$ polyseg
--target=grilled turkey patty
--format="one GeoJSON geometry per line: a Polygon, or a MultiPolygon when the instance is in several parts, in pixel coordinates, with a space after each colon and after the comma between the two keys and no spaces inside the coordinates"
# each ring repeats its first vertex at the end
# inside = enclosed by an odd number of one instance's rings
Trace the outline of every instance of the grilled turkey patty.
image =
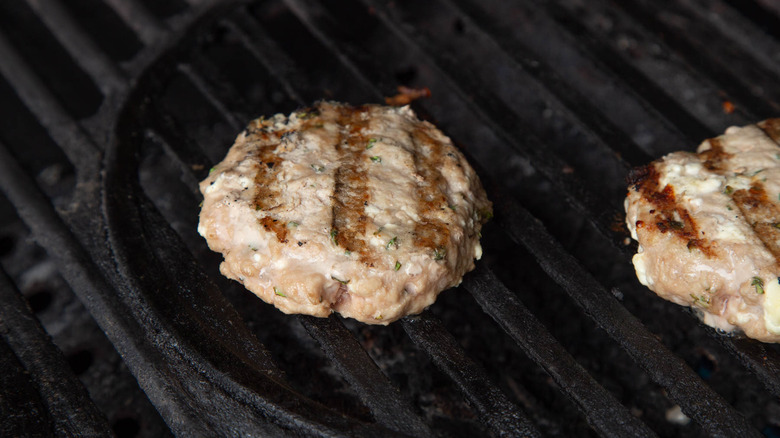
{"type": "Polygon", "coordinates": [[[724,135],[703,142],[696,153],[676,152],[632,172],[630,190],[625,202],[628,228],[640,246],[633,260],[639,281],[665,299],[697,309],[706,324],[728,331],[739,329],[750,337],[766,342],[780,342],[780,266],[778,262],[780,249],[780,119],[770,119],[755,125],[729,128],[724,135]]]}
{"type": "Polygon", "coordinates": [[[420,121],[411,109],[370,105],[358,107],[322,101],[313,108],[253,121],[239,137],[225,158],[200,185],[204,198],[198,230],[213,250],[224,254],[221,272],[286,313],[301,313],[323,317],[335,312],[371,324],[386,324],[408,314],[418,313],[431,304],[442,290],[457,285],[480,257],[479,233],[482,225],[491,215],[491,205],[474,171],[447,137],[429,123],[420,121]]]}

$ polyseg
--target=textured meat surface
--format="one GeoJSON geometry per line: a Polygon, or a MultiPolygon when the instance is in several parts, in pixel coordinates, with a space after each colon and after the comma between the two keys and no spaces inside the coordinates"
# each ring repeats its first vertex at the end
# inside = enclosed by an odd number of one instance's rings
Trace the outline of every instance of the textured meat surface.
{"type": "Polygon", "coordinates": [[[753,125],[729,128],[724,135],[703,142],[696,153],[676,152],[632,172],[629,193],[625,202],[628,228],[640,246],[633,260],[639,281],[665,299],[697,309],[706,324],[728,331],[739,329],[750,337],[767,342],[780,342],[780,267],[778,263],[780,252],[780,149],[777,142],[780,137],[780,119],[772,119],[753,125]]]}
{"type": "Polygon", "coordinates": [[[313,108],[253,121],[239,137],[225,158],[200,185],[204,198],[198,230],[213,250],[224,254],[221,272],[286,313],[301,313],[324,317],[334,311],[370,324],[386,324],[408,314],[418,313],[431,304],[442,290],[457,285],[481,255],[479,235],[482,224],[492,215],[492,207],[473,169],[448,138],[429,123],[420,121],[411,109],[369,105],[357,107],[322,101],[313,108]]]}

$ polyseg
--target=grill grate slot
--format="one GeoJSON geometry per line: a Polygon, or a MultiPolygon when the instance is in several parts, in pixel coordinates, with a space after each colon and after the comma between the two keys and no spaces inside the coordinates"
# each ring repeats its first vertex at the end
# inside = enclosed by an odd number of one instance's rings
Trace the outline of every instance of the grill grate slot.
{"type": "Polygon", "coordinates": [[[180,64],[179,69],[191,82],[194,86],[207,101],[219,112],[234,131],[239,131],[244,125],[237,119],[217,97],[216,95],[206,83],[204,79],[188,65],[184,64],[180,64]]]}
{"type": "Polygon", "coordinates": [[[75,436],[111,436],[107,422],[92,401],[81,383],[71,371],[60,351],[53,345],[26,303],[2,270],[0,271],[0,348],[6,349],[0,356],[4,360],[16,354],[20,363],[17,367],[3,366],[2,389],[0,400],[4,400],[4,419],[0,430],[4,434],[21,436],[31,434],[46,436],[54,433],[75,436]],[[21,396],[17,403],[26,403],[29,399],[15,392],[29,384],[29,391],[35,394],[31,399],[38,401],[37,406],[19,406],[40,414],[32,418],[28,412],[19,411],[16,417],[8,414],[15,411],[13,398],[21,396]],[[14,421],[34,418],[33,424],[14,421]],[[29,378],[33,382],[25,382],[29,378]]]}
{"type": "MultiPolygon", "coordinates": [[[[643,101],[666,97],[641,74],[612,54],[604,53],[603,58],[610,66],[599,65],[601,57],[595,56],[600,52],[605,52],[604,48],[588,51],[587,56],[577,47],[587,45],[590,39],[586,38],[576,21],[571,22],[572,28],[577,29],[575,38],[565,36],[542,11],[534,10],[532,17],[523,17],[522,22],[533,20],[534,26],[518,26],[505,18],[510,16],[507,5],[501,2],[475,4],[468,0],[455,0],[456,7],[484,33],[525,69],[530,71],[573,112],[596,132],[632,166],[648,162],[652,158],[644,151],[657,149],[658,143],[685,144],[676,128],[668,120],[679,122],[675,116],[688,117],[695,128],[698,123],[681,107],[669,99],[656,106],[664,110],[656,112],[643,101]],[[631,126],[640,131],[630,133],[631,126]],[[573,84],[569,90],[566,80],[573,84]],[[626,140],[630,136],[634,141],[626,140]]],[[[710,133],[693,136],[698,141],[710,133]]]]}
{"type": "Polygon", "coordinates": [[[68,201],[67,196],[72,193],[74,187],[75,171],[57,144],[51,139],[33,116],[15,94],[13,90],[4,80],[0,79],[0,101],[2,105],[1,111],[5,114],[4,122],[11,126],[20,127],[13,130],[0,132],[0,139],[17,158],[28,174],[33,175],[40,186],[53,201],[57,205],[65,205],[68,201]],[[30,143],[36,145],[36,154],[32,157],[28,153],[30,143]],[[30,127],[23,130],[21,127],[30,127]]]}
{"type": "Polygon", "coordinates": [[[738,10],[739,14],[744,16],[758,26],[761,31],[773,37],[775,40],[780,39],[780,31],[778,31],[780,23],[780,17],[777,15],[780,11],[773,2],[758,0],[748,0],[744,1],[736,0],[723,0],[727,4],[738,10]]]}
{"type": "Polygon", "coordinates": [[[76,63],[85,71],[100,90],[104,96],[110,94],[113,90],[122,88],[125,82],[121,72],[117,69],[112,60],[108,57],[104,53],[88,35],[84,33],[79,25],[58,0],[30,1],[31,6],[76,63]]]}
{"type": "MultiPolygon", "coordinates": [[[[116,13],[104,0],[69,0],[63,4],[86,34],[90,36],[92,41],[100,47],[102,51],[115,62],[123,62],[131,59],[141,50],[143,46],[137,35],[116,13]],[[111,38],[103,38],[104,35],[111,35],[111,38]]],[[[59,6],[53,7],[59,0],[34,0],[35,2],[46,3],[45,7],[55,9],[57,13],[64,13],[59,6]]],[[[44,13],[39,10],[38,14],[44,13]]]]}
{"type": "Polygon", "coordinates": [[[656,382],[667,388],[670,398],[681,404],[691,417],[697,420],[710,434],[730,436],[752,433],[756,434],[743,417],[700,379],[684,362],[672,354],[632,315],[567,253],[543,228],[540,224],[514,203],[506,202],[496,204],[497,214],[512,239],[517,243],[524,246],[537,257],[542,268],[606,331],[611,335],[656,382]],[[713,410],[723,415],[711,416],[713,410]]]}
{"type": "Polygon", "coordinates": [[[78,171],[92,168],[90,163],[97,154],[94,145],[64,108],[60,105],[57,99],[49,93],[45,85],[41,83],[31,69],[24,62],[0,32],[0,57],[4,60],[0,65],[0,71],[18,94],[20,99],[37,118],[43,127],[47,130],[54,141],[61,147],[71,163],[78,171]]]}
{"type": "MultiPolygon", "coordinates": [[[[626,168],[644,163],[652,159],[635,144],[633,140],[604,116],[601,111],[534,55],[518,41],[500,43],[490,35],[466,14],[449,0],[424,3],[409,2],[398,22],[409,24],[420,31],[416,38],[423,47],[437,48],[427,50],[428,54],[442,53],[434,58],[446,71],[451,72],[454,63],[475,64],[473,77],[462,76],[464,83],[484,82],[483,88],[490,89],[494,100],[503,100],[510,109],[523,119],[532,119],[541,111],[553,111],[553,117],[543,125],[555,124],[555,118],[565,119],[573,128],[581,126],[581,144],[567,152],[577,154],[580,149],[595,155],[599,149],[605,157],[604,161],[615,160],[615,165],[626,168]],[[455,36],[438,34],[430,31],[448,22],[457,22],[463,24],[463,33],[455,36]],[[521,101],[523,105],[512,105],[521,101]]],[[[550,128],[541,129],[533,126],[525,126],[529,131],[534,132],[541,138],[552,138],[549,133],[550,128]]],[[[579,159],[566,156],[569,163],[576,163],[579,159]]]]}
{"type": "MultiPolygon", "coordinates": [[[[596,1],[584,8],[573,5],[572,2],[559,1],[558,11],[568,16],[569,21],[579,21],[593,37],[603,41],[610,47],[617,58],[622,58],[637,68],[660,88],[662,92],[678,102],[702,122],[710,128],[712,134],[720,133],[730,124],[748,124],[756,118],[745,112],[748,108],[738,105],[732,114],[728,114],[723,111],[722,106],[725,96],[719,83],[711,75],[709,70],[698,71],[693,68],[688,59],[669,49],[665,40],[654,35],[620,8],[614,8],[601,1],[596,1]],[[611,24],[605,25],[601,23],[606,20],[611,24]]],[[[695,145],[705,137],[692,138],[695,145]]]]}
{"type": "Polygon", "coordinates": [[[32,66],[69,112],[80,118],[94,114],[102,100],[101,92],[92,84],[85,72],[81,71],[57,40],[23,1],[5,2],[0,6],[0,27],[5,39],[12,41],[15,46],[24,48],[21,54],[25,62],[32,66]],[[50,67],[57,64],[57,68],[50,67]]]}
{"type": "MultiPolygon", "coordinates": [[[[645,71],[624,59],[620,52],[601,40],[574,16],[569,14],[563,7],[554,2],[546,3],[546,10],[538,13],[551,28],[548,32],[553,34],[562,33],[566,44],[574,47],[595,65],[596,69],[609,77],[611,81],[625,89],[627,94],[635,96],[647,113],[633,123],[642,125],[642,119],[659,119],[659,123],[663,123],[659,128],[672,130],[668,137],[660,137],[653,145],[658,154],[670,152],[698,142],[713,135],[714,131],[703,124],[680,103],[667,93],[664,88],[655,83],[645,71]]],[[[535,52],[541,54],[546,53],[543,46],[535,52]]]]}
{"type": "Polygon", "coordinates": [[[406,318],[401,321],[406,332],[418,347],[430,355],[439,368],[455,381],[478,411],[492,432],[497,435],[520,436],[539,436],[538,432],[525,415],[496,387],[491,383],[485,372],[466,355],[451,334],[444,328],[439,320],[427,314],[406,318]]]}
{"type": "Polygon", "coordinates": [[[488,268],[481,266],[466,279],[465,287],[469,290],[486,313],[490,314],[530,357],[542,366],[558,383],[563,391],[577,402],[581,410],[586,413],[589,423],[604,436],[656,436],[651,430],[635,417],[589,375],[548,332],[544,327],[528,310],[517,297],[502,284],[488,268]]]}
{"type": "MultiPolygon", "coordinates": [[[[620,7],[644,27],[656,35],[663,35],[664,40],[673,50],[677,51],[698,70],[707,73],[727,95],[736,101],[736,105],[751,115],[751,119],[761,119],[771,117],[777,113],[780,106],[776,103],[778,96],[774,90],[765,88],[761,90],[756,89],[753,83],[772,84],[777,74],[768,72],[749,57],[743,56],[740,50],[738,56],[731,42],[720,37],[717,33],[706,31],[698,25],[700,20],[679,16],[663,16],[649,9],[641,0],[629,2],[620,2],[620,7]],[[681,28],[674,20],[684,21],[684,31],[680,33],[681,28]]],[[[671,7],[670,11],[680,14],[679,8],[671,7]]]]}
{"type": "Polygon", "coordinates": [[[322,348],[361,398],[362,402],[368,406],[379,423],[409,436],[430,436],[432,432],[417,414],[413,412],[411,406],[391,384],[342,323],[333,317],[325,319],[303,316],[298,318],[311,336],[317,340],[322,348]]]}
{"type": "MultiPolygon", "coordinates": [[[[150,10],[137,0],[105,0],[105,3],[109,5],[135,33],[142,42],[147,45],[151,45],[163,38],[166,31],[166,26],[159,18],[151,14],[150,10]]],[[[153,2],[152,5],[174,5],[179,0],[167,2],[153,2]]],[[[178,6],[175,11],[171,10],[171,15],[182,10],[178,6]]]]}
{"type": "Polygon", "coordinates": [[[301,76],[289,58],[285,55],[281,49],[254,20],[246,19],[241,21],[242,28],[232,22],[227,22],[227,24],[250,54],[266,68],[282,84],[284,91],[293,101],[302,106],[308,103],[296,90],[304,89],[305,80],[301,76]]]}
{"type": "Polygon", "coordinates": [[[767,387],[776,397],[780,397],[780,357],[776,349],[745,339],[724,339],[721,335],[718,340],[723,344],[749,368],[759,376],[761,383],[767,387]]]}
{"type": "MultiPolygon", "coordinates": [[[[748,17],[747,8],[740,8],[736,10],[727,3],[719,0],[709,0],[705,3],[695,2],[688,0],[681,0],[680,5],[676,6],[685,10],[687,15],[708,25],[711,29],[704,30],[713,34],[715,38],[725,41],[734,49],[743,53],[735,53],[734,57],[750,58],[750,62],[757,62],[767,71],[780,73],[777,56],[772,54],[780,52],[780,46],[776,38],[772,36],[772,31],[768,29],[762,29],[757,23],[748,17]]],[[[745,6],[749,6],[750,2],[744,2],[745,6]]]]}

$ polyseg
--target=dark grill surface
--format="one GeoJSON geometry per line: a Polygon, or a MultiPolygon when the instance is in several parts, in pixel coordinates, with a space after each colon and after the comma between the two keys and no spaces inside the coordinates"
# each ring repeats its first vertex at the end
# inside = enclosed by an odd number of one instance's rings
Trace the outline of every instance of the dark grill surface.
{"type": "Polygon", "coordinates": [[[546,436],[778,436],[780,432],[780,357],[777,347],[718,333],[700,324],[687,310],[657,298],[636,281],[622,211],[628,170],[674,150],[690,149],[729,126],[756,122],[780,113],[780,7],[768,0],[549,0],[325,1],[307,0],[233,1],[185,0],[29,0],[0,3],[0,352],[0,435],[235,436],[546,436]],[[496,206],[496,217],[484,231],[484,257],[458,288],[445,292],[427,312],[385,327],[362,325],[351,320],[284,315],[218,274],[219,259],[196,232],[200,198],[196,185],[223,156],[244,124],[255,117],[294,110],[325,98],[354,103],[381,102],[400,85],[431,88],[432,97],[414,102],[413,109],[451,135],[476,165],[496,206]]]}

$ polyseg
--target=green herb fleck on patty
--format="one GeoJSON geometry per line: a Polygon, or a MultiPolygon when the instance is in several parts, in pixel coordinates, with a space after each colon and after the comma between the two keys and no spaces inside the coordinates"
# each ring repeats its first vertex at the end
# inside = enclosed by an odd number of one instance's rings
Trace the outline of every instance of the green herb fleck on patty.
{"type": "Polygon", "coordinates": [[[763,285],[764,285],[763,281],[760,277],[756,276],[755,275],[752,279],[751,286],[754,286],[757,294],[764,294],[764,290],[763,285]]]}

